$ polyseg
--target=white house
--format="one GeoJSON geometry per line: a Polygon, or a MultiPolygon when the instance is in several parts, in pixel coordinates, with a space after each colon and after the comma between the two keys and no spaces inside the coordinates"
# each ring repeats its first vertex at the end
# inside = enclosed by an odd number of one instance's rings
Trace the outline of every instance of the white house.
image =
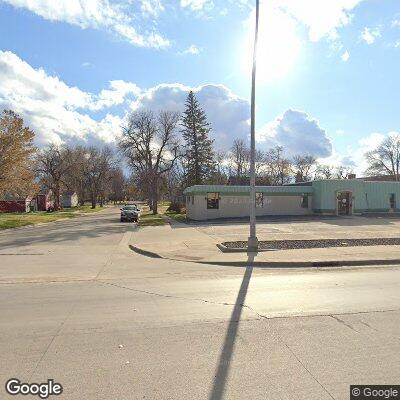
{"type": "Polygon", "coordinates": [[[61,196],[61,203],[63,208],[69,208],[78,206],[78,197],[76,192],[64,192],[61,196]]]}

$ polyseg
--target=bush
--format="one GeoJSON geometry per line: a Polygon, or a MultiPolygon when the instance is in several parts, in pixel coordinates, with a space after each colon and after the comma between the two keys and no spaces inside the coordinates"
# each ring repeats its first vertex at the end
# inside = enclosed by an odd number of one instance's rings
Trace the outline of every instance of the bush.
{"type": "Polygon", "coordinates": [[[172,201],[174,202],[171,202],[167,210],[169,212],[181,213],[184,206],[182,203],[176,202],[172,201]]]}

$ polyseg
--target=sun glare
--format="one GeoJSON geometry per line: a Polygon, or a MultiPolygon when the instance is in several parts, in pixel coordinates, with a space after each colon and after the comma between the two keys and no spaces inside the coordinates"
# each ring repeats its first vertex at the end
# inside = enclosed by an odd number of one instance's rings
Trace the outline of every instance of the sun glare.
{"type": "MultiPolygon", "coordinates": [[[[259,36],[257,56],[257,80],[260,82],[266,82],[284,78],[293,70],[300,51],[301,43],[297,33],[296,22],[287,14],[277,9],[265,9],[265,6],[260,9],[259,32],[259,36]]],[[[243,43],[241,52],[242,62],[242,67],[247,73],[251,70],[254,34],[254,29],[255,13],[253,12],[248,20],[246,24],[246,37],[243,43]]]]}

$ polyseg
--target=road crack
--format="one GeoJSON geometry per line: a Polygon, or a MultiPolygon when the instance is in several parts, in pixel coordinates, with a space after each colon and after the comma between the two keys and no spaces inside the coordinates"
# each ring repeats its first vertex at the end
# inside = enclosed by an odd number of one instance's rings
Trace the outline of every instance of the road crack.
{"type": "Polygon", "coordinates": [[[361,333],[360,332],[356,330],[353,326],[345,322],[345,321],[334,315],[329,315],[330,317],[334,319],[338,322],[344,325],[350,329],[357,333],[361,333]]]}
{"type": "MultiPolygon", "coordinates": [[[[345,325],[350,329],[358,333],[352,326],[346,323],[336,316],[371,314],[369,313],[383,313],[400,311],[400,309],[376,310],[372,310],[356,312],[351,312],[335,314],[314,314],[273,316],[269,316],[261,313],[251,306],[240,302],[238,306],[245,308],[257,315],[259,319],[264,319],[269,320],[289,318],[302,318],[325,317],[330,317],[345,325]]],[[[146,290],[138,289],[96,279],[91,282],[96,282],[106,286],[111,286],[122,289],[155,296],[163,298],[171,298],[181,300],[203,302],[201,303],[209,304],[233,307],[237,304],[233,303],[225,302],[218,302],[201,298],[197,298],[173,295],[146,290]]]]}

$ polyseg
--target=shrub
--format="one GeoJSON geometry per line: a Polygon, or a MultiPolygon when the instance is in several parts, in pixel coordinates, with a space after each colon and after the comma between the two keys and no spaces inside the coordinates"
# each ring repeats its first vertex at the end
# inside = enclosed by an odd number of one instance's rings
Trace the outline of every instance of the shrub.
{"type": "Polygon", "coordinates": [[[169,206],[167,210],[169,212],[181,213],[184,206],[182,203],[172,201],[169,206]]]}

